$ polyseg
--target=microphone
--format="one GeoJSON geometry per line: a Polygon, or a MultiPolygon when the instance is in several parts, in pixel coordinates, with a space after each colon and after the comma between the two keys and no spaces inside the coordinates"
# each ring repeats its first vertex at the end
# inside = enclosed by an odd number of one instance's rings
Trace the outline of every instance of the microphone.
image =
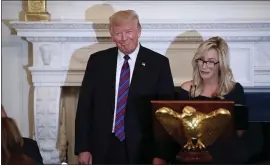
{"type": "Polygon", "coordinates": [[[189,91],[189,100],[191,100],[191,92],[193,85],[191,85],[189,91]]]}

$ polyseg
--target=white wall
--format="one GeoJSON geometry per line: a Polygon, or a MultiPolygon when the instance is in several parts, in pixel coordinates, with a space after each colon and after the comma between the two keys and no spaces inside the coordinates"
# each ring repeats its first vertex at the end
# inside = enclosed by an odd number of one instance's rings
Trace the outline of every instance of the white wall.
{"type": "Polygon", "coordinates": [[[29,137],[29,129],[28,110],[29,86],[27,74],[28,56],[28,45],[26,41],[24,41],[18,37],[10,35],[11,33],[10,29],[6,26],[7,20],[3,20],[4,19],[2,16],[2,49],[1,62],[2,72],[1,70],[2,78],[2,83],[1,87],[2,93],[2,99],[1,103],[5,108],[7,115],[15,119],[21,131],[23,136],[29,137]]]}
{"type": "MultiPolygon", "coordinates": [[[[177,19],[180,21],[220,21],[233,20],[237,21],[244,20],[270,20],[270,12],[269,10],[270,2],[219,2],[209,1],[211,2],[189,1],[186,2],[182,1],[173,1],[169,2],[163,1],[134,1],[130,2],[124,1],[108,1],[103,4],[111,4],[115,11],[123,9],[132,9],[136,10],[142,19],[177,19]]],[[[48,10],[53,13],[52,19],[83,19],[89,17],[86,12],[87,10],[91,9],[92,4],[86,1],[78,2],[73,1],[65,2],[57,2],[55,1],[48,4],[48,10]],[[63,8],[59,10],[58,6],[62,6],[63,8]],[[71,12],[65,12],[67,11],[73,11],[71,12]]],[[[107,13],[104,11],[98,11],[94,14],[90,16],[92,18],[100,19],[107,13]]]]}
{"type": "MultiPolygon", "coordinates": [[[[160,19],[163,23],[171,19],[181,22],[210,22],[233,21],[237,22],[248,21],[270,21],[270,2],[264,1],[258,2],[242,1],[238,2],[228,1],[229,2],[213,1],[208,2],[190,1],[185,2],[183,1],[174,1],[170,2],[160,1],[139,1],[135,2],[117,1],[102,1],[98,2],[88,1],[48,1],[47,4],[48,10],[53,20],[62,19],[71,19],[95,21],[99,20],[106,23],[109,15],[118,10],[125,9],[133,9],[137,11],[142,22],[160,19]],[[107,6],[97,7],[94,5],[99,3],[108,4],[107,6]]],[[[8,115],[16,119],[24,136],[28,136],[29,134],[28,111],[32,112],[31,101],[31,96],[29,102],[28,100],[31,95],[29,87],[31,83],[30,75],[26,69],[29,64],[31,65],[31,53],[28,54],[28,43],[15,36],[10,36],[11,32],[7,25],[10,20],[19,20],[19,13],[22,9],[20,1],[3,1],[2,4],[2,75],[2,103],[5,107],[8,115]]]]}

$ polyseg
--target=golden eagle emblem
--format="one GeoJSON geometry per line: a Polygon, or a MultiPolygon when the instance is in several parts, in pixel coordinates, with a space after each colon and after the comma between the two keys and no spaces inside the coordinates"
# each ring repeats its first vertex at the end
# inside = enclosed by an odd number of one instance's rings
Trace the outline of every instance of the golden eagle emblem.
{"type": "Polygon", "coordinates": [[[206,114],[196,111],[196,109],[190,106],[186,106],[182,111],[182,114],[178,113],[167,107],[163,107],[159,109],[155,112],[155,116],[169,134],[174,137],[175,140],[179,143],[183,145],[180,140],[187,140],[186,144],[184,145],[184,149],[205,149],[209,145],[213,144],[222,133],[229,123],[231,119],[231,115],[229,111],[225,109],[220,108],[208,114],[206,114]],[[196,143],[193,143],[193,140],[196,140],[196,143]]]}

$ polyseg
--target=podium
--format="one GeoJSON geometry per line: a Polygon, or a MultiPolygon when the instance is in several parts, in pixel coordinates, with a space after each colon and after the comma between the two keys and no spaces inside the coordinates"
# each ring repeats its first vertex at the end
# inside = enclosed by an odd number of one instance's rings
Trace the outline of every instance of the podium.
{"type": "MultiPolygon", "coordinates": [[[[207,146],[203,147],[207,144],[211,144],[217,142],[225,142],[230,140],[238,126],[245,126],[244,123],[248,123],[248,120],[242,120],[240,125],[236,123],[238,121],[234,118],[240,116],[235,114],[235,108],[240,106],[236,106],[233,101],[226,101],[222,100],[216,101],[207,101],[193,100],[183,101],[171,100],[169,101],[151,101],[152,106],[153,126],[154,135],[156,140],[161,140],[169,136],[173,137],[176,142],[179,143],[182,148],[176,157],[179,163],[196,164],[208,164],[212,162],[212,156],[207,150],[207,146]],[[193,146],[194,144],[200,144],[197,147],[193,146]],[[222,121],[224,122],[222,127],[220,127],[222,121]],[[191,123],[195,123],[192,126],[191,123]],[[194,110],[190,112],[190,110],[194,110]]],[[[240,113],[244,115],[248,115],[245,113],[240,113]]],[[[240,108],[244,108],[241,105],[240,108]]]]}

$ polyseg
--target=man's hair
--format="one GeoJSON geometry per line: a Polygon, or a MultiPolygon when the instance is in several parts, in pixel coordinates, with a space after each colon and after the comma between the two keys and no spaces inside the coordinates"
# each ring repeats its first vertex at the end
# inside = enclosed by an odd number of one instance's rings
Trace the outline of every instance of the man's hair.
{"type": "Polygon", "coordinates": [[[122,10],[120,11],[119,11],[113,14],[109,19],[109,28],[110,30],[112,26],[118,26],[123,25],[123,24],[132,22],[136,23],[139,28],[141,28],[141,23],[140,25],[139,17],[135,11],[133,10],[122,10]]]}
{"type": "Polygon", "coordinates": [[[232,72],[229,66],[228,58],[229,50],[228,46],[225,40],[220,37],[216,36],[218,37],[213,37],[208,39],[208,40],[203,41],[200,45],[192,60],[193,72],[193,85],[196,85],[196,89],[193,89],[191,94],[193,97],[197,96],[201,94],[203,90],[203,81],[199,73],[198,65],[196,62],[197,59],[199,59],[207,52],[211,49],[213,49],[217,51],[219,60],[219,85],[215,95],[217,97],[223,98],[223,96],[230,92],[233,88],[235,84],[232,72]]]}

